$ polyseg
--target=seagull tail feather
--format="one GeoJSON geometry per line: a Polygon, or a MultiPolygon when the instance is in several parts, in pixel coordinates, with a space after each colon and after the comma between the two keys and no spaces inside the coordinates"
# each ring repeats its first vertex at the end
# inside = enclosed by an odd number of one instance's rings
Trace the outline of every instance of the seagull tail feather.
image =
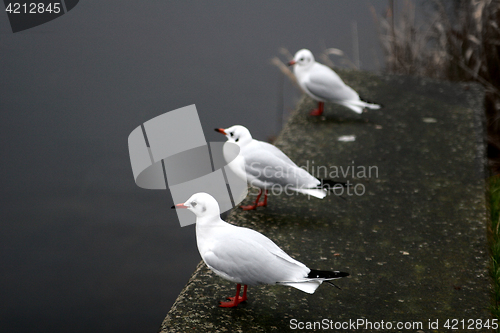
{"type": "Polygon", "coordinates": [[[339,279],[344,277],[349,276],[349,273],[337,271],[329,271],[311,270],[308,275],[305,279],[301,281],[278,282],[278,284],[290,286],[312,295],[318,287],[324,282],[331,284],[340,289],[340,288],[331,282],[329,281],[332,280],[339,279]]]}
{"type": "Polygon", "coordinates": [[[327,194],[326,190],[321,188],[305,188],[307,189],[299,188],[294,188],[292,189],[300,193],[313,196],[320,199],[323,199],[327,194]]]}

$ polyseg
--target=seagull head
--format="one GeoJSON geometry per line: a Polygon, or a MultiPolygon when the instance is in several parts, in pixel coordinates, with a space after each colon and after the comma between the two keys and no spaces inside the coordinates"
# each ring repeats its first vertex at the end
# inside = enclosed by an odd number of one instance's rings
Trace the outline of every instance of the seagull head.
{"type": "Polygon", "coordinates": [[[201,192],[192,195],[185,203],[178,204],[173,206],[172,208],[183,209],[187,209],[194,213],[197,217],[214,216],[220,216],[220,212],[219,205],[215,198],[209,194],[201,192]]]}
{"type": "Polygon", "coordinates": [[[296,65],[303,67],[307,67],[312,65],[315,61],[313,54],[309,50],[305,49],[300,49],[294,56],[293,60],[288,63],[289,66],[296,65]]]}
{"type": "Polygon", "coordinates": [[[241,147],[248,143],[252,141],[252,137],[249,131],[246,127],[239,125],[235,125],[226,129],[218,128],[214,130],[220,133],[225,135],[227,137],[228,141],[236,144],[241,147]]]}

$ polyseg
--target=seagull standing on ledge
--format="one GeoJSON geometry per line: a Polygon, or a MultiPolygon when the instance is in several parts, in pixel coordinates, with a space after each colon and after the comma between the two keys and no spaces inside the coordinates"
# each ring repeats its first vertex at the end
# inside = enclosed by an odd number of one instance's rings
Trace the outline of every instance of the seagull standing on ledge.
{"type": "Polygon", "coordinates": [[[368,103],[361,100],[358,94],[350,87],[346,85],[338,75],[330,68],[315,61],[313,54],[308,49],[302,49],[296,53],[293,60],[288,63],[289,66],[295,65],[293,71],[301,88],[311,97],[318,102],[318,109],[311,110],[311,115],[318,116],[323,113],[324,106],[324,102],[331,102],[346,106],[358,114],[362,113],[364,108],[379,109],[380,105],[368,103]]]}
{"type": "Polygon", "coordinates": [[[195,193],[186,202],[172,207],[188,209],[196,215],[196,236],[198,249],[203,260],[214,273],[225,279],[237,284],[235,297],[228,297],[229,301],[220,303],[220,307],[235,307],[240,303],[247,300],[247,285],[269,284],[271,285],[278,284],[290,286],[311,294],[324,282],[334,285],[330,280],[338,279],[350,275],[344,272],[311,270],[300,262],[292,258],[282,250],[270,239],[258,232],[251,229],[240,227],[224,222],[220,217],[220,211],[218,203],[212,196],[206,193],[195,193]],[[242,283],[244,287],[243,295],[239,296],[242,283]]]}
{"type": "MultiPolygon", "coordinates": [[[[288,194],[289,190],[323,199],[329,190],[333,191],[349,184],[327,180],[319,180],[302,168],[298,167],[294,162],[279,149],[271,144],[253,139],[249,131],[246,127],[240,125],[236,125],[226,129],[216,128],[215,131],[225,135],[228,141],[238,145],[240,149],[239,155],[233,162],[228,165],[235,174],[246,180],[250,185],[260,189],[254,205],[240,206],[243,210],[251,210],[255,209],[259,206],[267,206],[267,201],[268,189],[277,186],[283,191],[288,194]],[[265,191],[264,202],[259,202],[261,196],[263,191],[265,191]]],[[[225,156],[226,160],[230,159],[225,156]]]]}

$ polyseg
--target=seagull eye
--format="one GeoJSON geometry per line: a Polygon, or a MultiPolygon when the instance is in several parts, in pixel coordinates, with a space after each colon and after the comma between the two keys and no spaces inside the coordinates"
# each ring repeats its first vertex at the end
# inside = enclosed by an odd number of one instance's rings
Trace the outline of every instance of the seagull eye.
{"type": "Polygon", "coordinates": [[[304,61],[304,58],[301,58],[300,61],[304,61]]]}
{"type": "Polygon", "coordinates": [[[230,132],[230,136],[233,137],[234,135],[234,133],[232,132],[230,132]]]}
{"type": "Polygon", "coordinates": [[[197,203],[195,202],[191,202],[191,204],[193,208],[196,207],[197,203]]]}

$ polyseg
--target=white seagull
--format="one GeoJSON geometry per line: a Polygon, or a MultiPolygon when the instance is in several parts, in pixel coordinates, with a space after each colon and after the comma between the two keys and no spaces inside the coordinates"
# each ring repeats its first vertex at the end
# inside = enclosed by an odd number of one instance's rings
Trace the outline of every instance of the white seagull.
{"type": "Polygon", "coordinates": [[[331,102],[346,106],[358,114],[362,112],[364,108],[379,109],[380,105],[369,103],[362,101],[357,93],[350,87],[346,85],[338,75],[338,74],[328,67],[315,61],[313,54],[308,49],[301,49],[295,55],[293,60],[288,63],[289,66],[295,65],[293,70],[298,82],[300,86],[309,96],[318,101],[318,109],[312,110],[311,115],[318,116],[323,113],[324,106],[324,102],[331,102]]]}
{"type": "Polygon", "coordinates": [[[231,301],[219,303],[221,307],[235,307],[240,303],[247,300],[247,285],[269,284],[273,285],[278,284],[290,286],[311,294],[324,282],[334,285],[330,280],[338,279],[349,275],[348,273],[337,271],[327,271],[311,270],[300,262],[292,258],[282,250],[270,239],[258,232],[251,229],[236,226],[223,221],[220,217],[219,203],[210,195],[206,193],[195,193],[186,202],[172,206],[172,208],[185,208],[196,214],[196,236],[198,249],[203,260],[214,273],[225,279],[237,284],[235,297],[227,297],[231,301]],[[241,284],[245,285],[243,295],[239,296],[241,288],[241,284]]]}
{"type": "MultiPolygon", "coordinates": [[[[227,136],[227,141],[238,145],[240,149],[239,155],[228,165],[235,174],[246,180],[252,186],[260,189],[260,190],[254,205],[240,206],[243,210],[252,210],[259,206],[267,206],[267,201],[268,189],[276,187],[282,192],[289,193],[293,191],[323,199],[329,190],[334,191],[344,186],[350,186],[349,182],[346,183],[329,180],[320,180],[310,174],[304,169],[299,167],[287,156],[279,149],[271,144],[253,139],[249,131],[246,127],[239,125],[235,125],[226,129],[218,128],[214,130],[227,136]],[[264,189],[265,190],[264,202],[259,201],[264,189]]],[[[232,159],[225,154],[226,161],[232,159]]]]}

